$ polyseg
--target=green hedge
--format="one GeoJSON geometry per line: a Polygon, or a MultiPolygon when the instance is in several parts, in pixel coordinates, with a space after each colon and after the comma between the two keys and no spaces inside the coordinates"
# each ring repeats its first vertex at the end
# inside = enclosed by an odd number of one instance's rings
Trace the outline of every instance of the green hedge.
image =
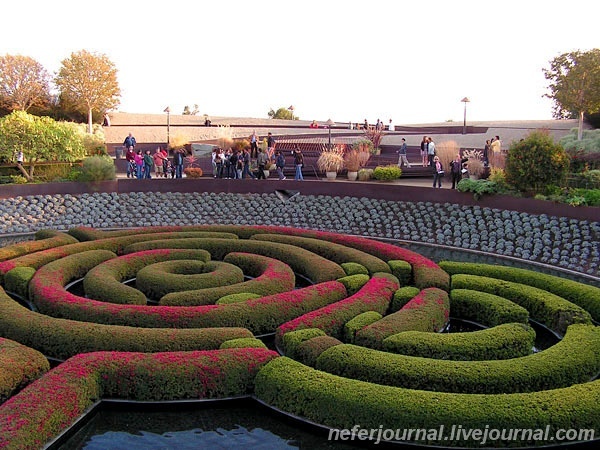
{"type": "Polygon", "coordinates": [[[29,282],[34,275],[36,271],[34,268],[26,267],[16,267],[6,273],[4,279],[4,286],[6,291],[14,293],[24,298],[28,298],[28,290],[29,282]]]}
{"type": "Polygon", "coordinates": [[[535,340],[535,331],[527,325],[519,323],[510,323],[479,331],[459,333],[436,333],[413,331],[403,332],[389,337],[383,341],[383,349],[388,352],[427,358],[450,360],[497,360],[515,358],[531,354],[535,340]]]}
{"type": "Polygon", "coordinates": [[[384,317],[380,320],[357,331],[354,340],[355,344],[378,349],[383,348],[383,340],[402,331],[439,331],[447,324],[449,317],[449,300],[447,292],[436,288],[429,288],[422,291],[409,302],[400,310],[384,317]]]}
{"type": "Polygon", "coordinates": [[[357,292],[369,281],[370,277],[364,274],[357,274],[353,275],[349,275],[338,279],[337,281],[341,282],[346,287],[349,296],[353,295],[357,292]]]}
{"type": "Polygon", "coordinates": [[[230,294],[226,295],[217,300],[215,304],[219,305],[223,305],[235,303],[242,303],[252,299],[259,298],[262,296],[254,293],[244,292],[240,292],[242,293],[230,294]]]}
{"type": "Polygon", "coordinates": [[[402,260],[389,260],[388,264],[392,272],[399,280],[401,286],[406,286],[411,284],[412,280],[412,269],[411,265],[407,262],[402,260]]]}
{"type": "Polygon", "coordinates": [[[579,306],[589,312],[592,318],[596,321],[600,322],[600,288],[559,277],[524,269],[494,265],[445,261],[439,264],[451,275],[461,273],[485,276],[523,284],[539,288],[554,294],[567,300],[579,306]]]}
{"type": "Polygon", "coordinates": [[[291,245],[308,250],[338,264],[342,264],[351,262],[359,264],[366,268],[371,275],[378,272],[391,272],[390,268],[386,262],[377,257],[362,251],[336,243],[313,238],[295,236],[271,234],[256,234],[250,239],[271,242],[277,242],[291,245]]]}
{"type": "Polygon", "coordinates": [[[33,349],[11,340],[0,337],[0,404],[10,397],[19,390],[40,377],[50,369],[48,361],[44,355],[33,349]]]}
{"type": "Polygon", "coordinates": [[[368,311],[358,315],[349,321],[344,325],[344,332],[343,336],[345,342],[354,343],[356,333],[363,328],[382,319],[383,316],[379,313],[375,311],[368,311]]]}
{"type": "Polygon", "coordinates": [[[267,347],[260,339],[254,338],[237,338],[239,339],[234,339],[223,342],[218,349],[239,348],[262,348],[266,349],[267,347]]]}
{"type": "Polygon", "coordinates": [[[532,318],[542,323],[554,331],[562,335],[570,324],[577,323],[591,324],[591,315],[582,308],[550,292],[523,284],[486,277],[474,275],[457,274],[452,276],[452,289],[469,289],[494,294],[512,301],[526,308],[532,318]]]}
{"type": "Polygon", "coordinates": [[[264,364],[278,356],[275,352],[257,348],[245,348],[208,351],[178,352],[152,354],[104,352],[79,355],[60,365],[45,376],[0,406],[0,423],[5,424],[0,431],[0,442],[4,443],[3,448],[17,450],[42,448],[53,438],[63,432],[85,413],[101,397],[147,401],[202,399],[213,399],[246,396],[253,391],[256,374],[264,364]]]}
{"type": "Polygon", "coordinates": [[[301,274],[316,283],[333,280],[345,276],[345,272],[339,265],[305,249],[285,244],[252,240],[208,239],[174,239],[166,241],[160,239],[132,244],[125,249],[125,253],[129,253],[146,250],[164,248],[200,248],[209,251],[213,259],[222,261],[226,254],[233,252],[245,252],[265,256],[287,262],[294,272],[301,274]]]}
{"type": "Polygon", "coordinates": [[[419,288],[412,286],[405,286],[398,289],[394,294],[392,301],[390,305],[390,313],[398,311],[404,307],[408,303],[421,292],[419,288]]]}
{"type": "Polygon", "coordinates": [[[276,333],[276,341],[277,345],[281,344],[283,336],[289,332],[307,328],[318,328],[322,330],[328,335],[338,339],[342,338],[345,323],[361,313],[368,311],[376,311],[383,315],[388,307],[394,291],[399,287],[397,279],[392,274],[376,274],[355,294],[345,299],[318,309],[314,309],[307,313],[278,327],[276,333]]]}
{"type": "Polygon", "coordinates": [[[303,342],[312,338],[326,335],[324,331],[318,328],[306,328],[286,333],[283,337],[280,344],[280,348],[282,352],[291,358],[295,359],[298,357],[297,348],[303,342]]]}
{"type": "MultiPolygon", "coordinates": [[[[351,429],[357,424],[366,429],[438,429],[442,424],[447,431],[458,424],[467,429],[494,427],[500,429],[545,429],[547,425],[552,433],[559,429],[591,429],[600,430],[600,380],[565,388],[524,394],[482,395],[460,394],[415,390],[386,386],[344,378],[313,369],[286,357],[280,357],[266,364],[259,372],[255,380],[255,395],[259,400],[288,413],[337,429],[351,429]]],[[[434,443],[443,446],[464,446],[482,448],[481,442],[463,438],[434,443]]],[[[556,441],[532,442],[515,440],[509,444],[516,446],[556,444],[556,441]]],[[[507,444],[498,442],[498,446],[507,444]]]]}
{"type": "Polygon", "coordinates": [[[45,232],[43,233],[36,234],[36,240],[22,242],[0,248],[0,261],[4,261],[21,256],[52,248],[54,248],[79,242],[75,238],[65,233],[56,232],[52,233],[45,232]]]}
{"type": "MultiPolygon", "coordinates": [[[[88,271],[84,278],[84,290],[88,297],[100,301],[119,304],[132,304],[143,305],[147,303],[146,295],[138,289],[124,284],[123,281],[135,278],[138,272],[147,266],[163,262],[169,262],[181,260],[195,260],[201,262],[210,261],[210,254],[203,250],[156,250],[127,255],[112,259],[96,266],[88,267],[88,271]]],[[[78,255],[73,255],[52,263],[52,267],[61,267],[61,261],[78,261],[78,255]]]]}
{"type": "Polygon", "coordinates": [[[226,255],[223,261],[240,268],[243,274],[253,277],[251,280],[233,284],[201,289],[189,290],[167,293],[160,300],[160,304],[170,306],[191,306],[213,304],[219,299],[227,295],[248,292],[254,293],[260,296],[266,296],[293,290],[295,286],[295,275],[288,265],[276,259],[259,255],[244,253],[233,252],[226,255]]]}
{"type": "Polygon", "coordinates": [[[343,343],[336,338],[329,336],[318,336],[301,342],[297,349],[297,359],[304,364],[311,366],[315,366],[318,358],[324,351],[333,346],[340,345],[343,343]]]}
{"type": "Polygon", "coordinates": [[[452,316],[463,319],[472,321],[490,327],[496,326],[505,323],[519,322],[520,323],[528,323],[529,317],[529,312],[524,308],[511,301],[493,294],[466,289],[452,289],[450,292],[450,306],[452,316]]]}
{"type": "Polygon", "coordinates": [[[362,274],[369,275],[369,272],[367,268],[360,264],[352,262],[348,262],[346,263],[341,263],[340,265],[348,276],[351,275],[362,274]]]}
{"type": "Polygon", "coordinates": [[[519,358],[494,361],[456,361],[440,360],[393,354],[349,344],[342,345],[328,349],[318,359],[316,367],[320,370],[346,377],[386,385],[442,392],[491,393],[532,392],[569,386],[573,384],[588,382],[600,372],[600,329],[590,325],[575,324],[569,327],[569,331],[559,343],[541,352],[519,358]]]}

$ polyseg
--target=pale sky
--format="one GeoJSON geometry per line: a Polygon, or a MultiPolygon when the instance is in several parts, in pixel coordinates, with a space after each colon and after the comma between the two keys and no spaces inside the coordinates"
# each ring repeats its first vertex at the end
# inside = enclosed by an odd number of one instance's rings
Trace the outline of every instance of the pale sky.
{"type": "Polygon", "coordinates": [[[122,93],[120,111],[134,113],[160,113],[169,105],[173,114],[182,113],[184,106],[198,104],[200,115],[265,118],[269,110],[292,105],[300,119],[361,122],[365,119],[405,124],[464,120],[461,99],[468,96],[467,121],[540,120],[551,119],[551,100],[542,97],[548,87],[542,71],[551,59],[564,52],[600,47],[598,24],[600,1],[508,0],[490,2],[483,0],[295,0],[176,0],[149,2],[102,0],[84,3],[79,0],[25,0],[3,2],[0,32],[0,54],[32,56],[54,75],[64,59],[80,49],[105,54],[115,64],[122,93]]]}

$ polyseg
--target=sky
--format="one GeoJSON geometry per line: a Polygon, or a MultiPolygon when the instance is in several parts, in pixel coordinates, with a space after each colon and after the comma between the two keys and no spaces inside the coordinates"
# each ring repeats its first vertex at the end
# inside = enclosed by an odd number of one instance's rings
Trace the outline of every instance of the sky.
{"type": "Polygon", "coordinates": [[[293,106],[295,116],[305,120],[349,122],[381,121],[405,124],[463,121],[466,106],[467,121],[551,120],[552,101],[544,97],[548,84],[541,69],[549,67],[549,61],[563,52],[600,48],[600,34],[597,27],[600,3],[593,0],[506,0],[493,2],[482,0],[362,0],[171,0],[159,2],[54,0],[4,1],[0,31],[0,54],[32,56],[53,75],[73,52],[84,50],[106,55],[116,66],[122,95],[119,112],[161,114],[168,105],[172,114],[180,114],[186,105],[210,116],[268,118],[268,111],[293,106]],[[469,103],[460,102],[467,96],[469,103]]]}

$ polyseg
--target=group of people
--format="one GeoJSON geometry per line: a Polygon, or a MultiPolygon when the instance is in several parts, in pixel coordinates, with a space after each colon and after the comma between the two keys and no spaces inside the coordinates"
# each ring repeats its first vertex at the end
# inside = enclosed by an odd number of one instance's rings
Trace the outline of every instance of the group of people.
{"type": "Polygon", "coordinates": [[[125,157],[128,163],[126,172],[127,178],[148,179],[152,179],[152,172],[158,178],[182,178],[184,157],[183,150],[174,150],[173,159],[169,158],[167,150],[158,147],[153,155],[148,148],[144,153],[140,150],[136,150],[131,145],[127,150],[125,157]]]}

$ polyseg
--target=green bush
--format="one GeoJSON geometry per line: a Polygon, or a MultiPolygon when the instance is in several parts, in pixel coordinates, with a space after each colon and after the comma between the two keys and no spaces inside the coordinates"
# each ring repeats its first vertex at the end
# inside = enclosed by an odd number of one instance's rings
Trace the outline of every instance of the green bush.
{"type": "MultiPolygon", "coordinates": [[[[600,206],[600,189],[580,189],[582,188],[573,190],[573,196],[582,197],[584,200],[584,204],[588,206],[600,206]]],[[[571,203],[568,201],[567,199],[567,203],[571,203]]]]}
{"type": "Polygon", "coordinates": [[[400,310],[384,317],[380,320],[357,331],[354,342],[358,345],[379,349],[383,348],[383,341],[388,337],[403,331],[439,331],[447,324],[449,317],[449,300],[447,292],[436,288],[429,288],[422,291],[400,310]]]}
{"type": "Polygon", "coordinates": [[[570,326],[564,338],[558,343],[543,351],[518,358],[483,361],[455,361],[400,355],[349,344],[345,344],[330,348],[321,354],[317,361],[316,369],[340,376],[378,384],[441,392],[502,394],[518,392],[532,392],[565,387],[578,383],[587,383],[600,372],[600,329],[592,325],[575,324],[570,326]]]}
{"type": "Polygon", "coordinates": [[[402,174],[402,170],[396,165],[389,165],[385,166],[377,166],[373,171],[372,175],[374,179],[382,181],[389,181],[394,180],[400,178],[402,174]]]}
{"type": "Polygon", "coordinates": [[[569,167],[569,158],[562,145],[555,143],[551,135],[547,132],[538,130],[530,133],[525,139],[511,144],[506,159],[505,170],[507,181],[521,191],[530,191],[539,192],[548,184],[562,185],[566,177],[569,167]]]}
{"type": "Polygon", "coordinates": [[[473,180],[475,179],[465,179],[460,180],[457,186],[457,190],[461,192],[472,192],[476,200],[480,199],[484,195],[493,195],[503,193],[504,189],[499,185],[495,182],[483,179],[473,180]]]}
{"type": "Polygon", "coordinates": [[[387,262],[393,274],[397,277],[399,281],[401,286],[405,286],[410,284],[412,279],[412,269],[411,265],[407,262],[402,260],[391,260],[387,262]]]}
{"type": "Polygon", "coordinates": [[[298,360],[304,364],[314,367],[316,364],[317,359],[324,351],[333,346],[340,345],[343,343],[337,339],[330,336],[318,336],[304,341],[299,344],[296,350],[298,360]]]}
{"type": "Polygon", "coordinates": [[[474,361],[510,359],[532,354],[535,338],[535,332],[530,326],[519,323],[509,323],[479,331],[460,333],[437,333],[413,331],[407,331],[390,336],[383,341],[383,349],[388,352],[434,359],[474,361]]]}
{"type": "Polygon", "coordinates": [[[368,275],[369,273],[368,269],[362,265],[354,262],[348,262],[346,263],[341,263],[340,265],[344,270],[346,274],[346,275],[350,275],[363,274],[368,275]]]}
{"type": "Polygon", "coordinates": [[[357,332],[366,326],[367,326],[380,320],[383,316],[379,313],[375,311],[368,311],[358,315],[349,321],[344,325],[344,341],[346,342],[353,343],[357,332]]]}
{"type": "Polygon", "coordinates": [[[600,288],[559,277],[530,270],[496,265],[459,262],[443,261],[439,265],[452,275],[460,273],[478,275],[510,281],[536,287],[552,293],[574,303],[589,312],[594,320],[600,321],[600,288]]]}
{"type": "Polygon", "coordinates": [[[4,286],[7,291],[14,293],[24,298],[28,298],[28,286],[29,282],[34,275],[36,271],[34,268],[26,267],[17,267],[7,272],[4,278],[4,286]]]}
{"type": "Polygon", "coordinates": [[[216,302],[217,305],[222,305],[236,303],[242,303],[246,301],[252,299],[258,298],[262,297],[258,294],[248,292],[240,292],[242,293],[230,294],[226,295],[222,297],[218,300],[216,302]]]}
{"type": "Polygon", "coordinates": [[[289,357],[294,359],[298,357],[297,349],[300,344],[305,341],[320,336],[326,336],[326,334],[323,330],[316,328],[307,328],[294,331],[291,331],[282,336],[281,343],[281,350],[289,357]]]}
{"type": "Polygon", "coordinates": [[[41,230],[36,233],[36,240],[32,241],[26,241],[0,248],[0,261],[4,261],[24,255],[26,255],[44,250],[78,242],[75,238],[65,233],[57,232],[52,233],[48,230],[41,230]]]}
{"type": "Polygon", "coordinates": [[[582,308],[560,297],[545,290],[523,284],[475,275],[457,274],[452,276],[452,289],[469,289],[494,294],[512,301],[526,308],[532,318],[542,323],[557,333],[564,334],[568,326],[575,323],[582,323],[587,324],[591,323],[591,315],[582,308]]]}
{"type": "Polygon", "coordinates": [[[344,277],[338,279],[337,281],[341,282],[346,288],[349,296],[353,295],[361,289],[370,279],[368,275],[362,274],[357,274],[355,275],[351,275],[344,277]]]}
{"type": "Polygon", "coordinates": [[[254,338],[236,338],[238,339],[233,339],[225,341],[220,345],[219,349],[238,348],[262,348],[267,349],[267,347],[260,339],[254,338]]]}
{"type": "MultiPolygon", "coordinates": [[[[261,401],[290,414],[299,416],[313,422],[325,424],[334,429],[350,429],[357,424],[366,429],[438,429],[442,424],[448,431],[458,423],[465,429],[484,429],[492,424],[498,428],[511,429],[549,429],[551,437],[558,429],[600,429],[600,380],[566,388],[523,394],[480,395],[433,392],[385,386],[335,376],[309,367],[285,357],[273,360],[261,368],[255,380],[255,396],[261,401]]],[[[455,441],[439,441],[439,445],[481,447],[480,442],[462,437],[455,441]]],[[[514,446],[553,445],[555,441],[532,441],[518,435],[522,438],[509,443],[514,446]]],[[[426,445],[432,442],[423,439],[418,442],[426,445]]]]}
{"type": "Polygon", "coordinates": [[[78,178],[78,181],[89,182],[95,182],[109,180],[114,180],[116,177],[115,165],[112,159],[108,157],[98,156],[91,156],[83,160],[81,172],[78,178]]]}
{"type": "Polygon", "coordinates": [[[452,289],[450,292],[450,306],[453,317],[469,320],[490,327],[494,327],[501,324],[515,322],[527,324],[529,319],[529,313],[526,309],[507,299],[489,293],[466,289],[452,289]]]}
{"type": "Polygon", "coordinates": [[[28,182],[26,178],[20,175],[8,175],[6,176],[0,176],[0,184],[25,184],[28,182]]]}
{"type": "Polygon", "coordinates": [[[357,177],[359,181],[367,181],[373,178],[373,169],[361,168],[363,169],[359,169],[357,177]]]}
{"type": "Polygon", "coordinates": [[[392,313],[398,311],[403,308],[406,304],[420,293],[420,289],[416,287],[412,286],[406,286],[398,289],[394,294],[392,301],[390,305],[390,312],[392,313]]]}

